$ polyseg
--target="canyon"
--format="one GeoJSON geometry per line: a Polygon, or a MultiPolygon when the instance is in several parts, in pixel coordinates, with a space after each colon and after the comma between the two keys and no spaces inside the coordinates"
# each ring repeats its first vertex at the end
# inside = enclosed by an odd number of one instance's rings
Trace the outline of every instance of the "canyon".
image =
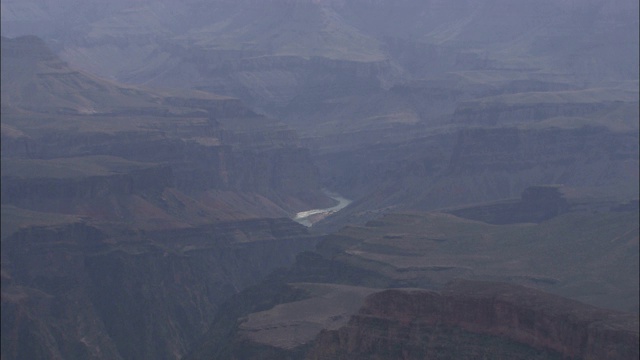
{"type": "Polygon", "coordinates": [[[206,96],[190,98],[150,93],[135,88],[123,87],[68,68],[35,37],[2,40],[3,100],[2,129],[2,300],[3,358],[147,358],[167,359],[181,357],[206,329],[218,306],[232,294],[254,283],[276,268],[290,265],[298,252],[312,249],[318,238],[288,218],[291,212],[333,202],[321,192],[308,150],[300,147],[294,133],[273,120],[255,114],[234,99],[206,96]]]}
{"type": "Polygon", "coordinates": [[[637,316],[638,298],[638,245],[637,208],[602,204],[588,208],[584,202],[567,201],[553,195],[557,188],[527,190],[521,203],[503,202],[454,210],[461,216],[489,218],[493,224],[438,212],[416,212],[387,214],[362,226],[349,226],[321,240],[314,250],[300,253],[290,270],[273,273],[260,283],[241,292],[223,305],[203,340],[185,359],[234,358],[252,359],[409,358],[475,358],[485,356],[508,359],[613,358],[632,359],[637,356],[638,331],[637,316]],[[550,201],[563,206],[554,214],[539,219],[538,197],[530,204],[527,197],[537,193],[547,193],[550,201]]]}
{"type": "Polygon", "coordinates": [[[167,1],[2,0],[1,204],[2,208],[2,359],[351,359],[418,358],[589,359],[638,357],[638,199],[639,177],[638,2],[630,0],[530,1],[214,0],[167,1]]]}

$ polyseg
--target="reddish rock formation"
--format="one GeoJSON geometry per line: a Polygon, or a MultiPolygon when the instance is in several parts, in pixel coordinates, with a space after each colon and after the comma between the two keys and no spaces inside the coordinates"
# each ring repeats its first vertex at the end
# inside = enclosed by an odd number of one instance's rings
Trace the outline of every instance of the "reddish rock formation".
{"type": "Polygon", "coordinates": [[[607,311],[524,287],[499,283],[459,281],[449,285],[441,293],[419,290],[387,290],[369,296],[359,314],[353,317],[347,326],[335,331],[326,331],[320,334],[313,349],[309,353],[308,359],[422,359],[426,358],[453,359],[501,358],[508,359],[638,359],[638,315],[607,311]]]}

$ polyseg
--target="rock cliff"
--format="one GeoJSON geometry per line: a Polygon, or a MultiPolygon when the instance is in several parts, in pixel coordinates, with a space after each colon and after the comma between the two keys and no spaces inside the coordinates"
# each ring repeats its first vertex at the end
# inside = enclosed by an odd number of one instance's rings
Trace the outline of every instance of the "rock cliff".
{"type": "Polygon", "coordinates": [[[523,287],[503,284],[459,281],[448,286],[439,293],[422,291],[390,290],[369,296],[360,312],[351,318],[348,325],[338,330],[326,331],[321,334],[306,358],[311,359],[383,359],[388,358],[421,359],[435,357],[442,359],[474,359],[478,358],[511,359],[632,359],[638,358],[638,324],[635,315],[606,311],[523,287]]]}
{"type": "Polygon", "coordinates": [[[206,93],[173,91],[155,92],[113,83],[70,68],[49,51],[42,41],[33,36],[14,39],[3,38],[3,83],[3,157],[35,159],[46,159],[102,155],[119,157],[131,161],[155,163],[169,168],[156,177],[162,181],[172,177],[170,184],[187,193],[200,193],[209,189],[255,193],[265,197],[289,213],[330,204],[331,200],[323,195],[316,168],[307,149],[302,147],[296,133],[277,120],[256,114],[236,99],[206,93]]]}
{"type": "Polygon", "coordinates": [[[81,199],[88,199],[116,195],[122,196],[133,195],[140,195],[144,193],[161,193],[165,187],[172,186],[173,175],[169,166],[146,163],[136,163],[113,157],[98,157],[69,158],[50,160],[31,160],[3,159],[2,166],[2,203],[37,210],[40,204],[50,201],[71,202],[81,199]],[[92,164],[100,169],[92,169],[84,174],[75,174],[84,171],[81,167],[86,164],[92,164]],[[108,165],[115,165],[115,169],[99,168],[104,162],[108,165]],[[119,164],[131,167],[128,169],[116,169],[119,164]]]}
{"type": "Polygon", "coordinates": [[[318,156],[318,163],[332,187],[347,197],[357,199],[348,208],[318,224],[332,230],[349,223],[364,223],[391,209],[414,209],[427,210],[517,198],[528,187],[549,184],[561,184],[593,195],[625,200],[637,197],[638,133],[632,130],[616,131],[602,127],[586,126],[567,128],[525,128],[504,126],[495,128],[466,128],[425,134],[411,140],[392,140],[387,143],[363,146],[355,150],[329,150],[318,156]]]}
{"type": "MultiPolygon", "coordinates": [[[[66,224],[24,228],[2,239],[2,357],[17,359],[29,358],[92,359],[176,359],[181,357],[206,330],[219,305],[235,292],[254,283],[276,268],[289,265],[298,252],[311,249],[317,241],[302,226],[285,219],[231,221],[184,229],[145,231],[89,223],[83,221],[66,224]]],[[[3,218],[14,211],[3,206],[3,218]]]]}

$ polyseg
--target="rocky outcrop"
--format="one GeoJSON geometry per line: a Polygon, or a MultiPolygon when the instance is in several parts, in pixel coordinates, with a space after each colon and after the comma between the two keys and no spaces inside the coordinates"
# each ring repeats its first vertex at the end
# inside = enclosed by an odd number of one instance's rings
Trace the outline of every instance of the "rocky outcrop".
{"type": "Polygon", "coordinates": [[[526,189],[522,194],[520,201],[505,201],[492,204],[467,207],[456,210],[450,211],[453,215],[470,219],[478,220],[493,224],[503,224],[533,222],[541,222],[552,218],[570,210],[570,205],[568,201],[561,192],[561,186],[534,186],[526,189]]]}
{"type": "Polygon", "coordinates": [[[603,310],[527,288],[506,284],[458,281],[448,286],[439,293],[423,291],[389,290],[369,296],[359,314],[352,317],[348,325],[338,330],[322,332],[308,355],[308,359],[382,359],[389,358],[420,359],[436,357],[443,359],[474,359],[480,357],[502,359],[637,359],[639,341],[637,316],[603,310]]]}
{"type": "Polygon", "coordinates": [[[22,178],[9,175],[2,177],[2,204],[11,204],[25,208],[38,209],[38,204],[49,201],[63,201],[70,202],[108,196],[130,195],[148,193],[160,193],[166,187],[171,186],[172,178],[171,168],[167,166],[151,166],[145,169],[135,170],[129,173],[100,176],[92,176],[72,178],[49,178],[45,177],[31,178],[22,178]]]}

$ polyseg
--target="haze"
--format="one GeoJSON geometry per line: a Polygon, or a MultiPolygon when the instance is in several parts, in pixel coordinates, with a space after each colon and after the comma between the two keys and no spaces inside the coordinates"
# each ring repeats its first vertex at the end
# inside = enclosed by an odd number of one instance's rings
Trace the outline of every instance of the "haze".
{"type": "Polygon", "coordinates": [[[97,1],[93,0],[1,0],[2,59],[2,359],[490,359],[638,359],[639,286],[639,6],[637,0],[182,0],[97,1]]]}

